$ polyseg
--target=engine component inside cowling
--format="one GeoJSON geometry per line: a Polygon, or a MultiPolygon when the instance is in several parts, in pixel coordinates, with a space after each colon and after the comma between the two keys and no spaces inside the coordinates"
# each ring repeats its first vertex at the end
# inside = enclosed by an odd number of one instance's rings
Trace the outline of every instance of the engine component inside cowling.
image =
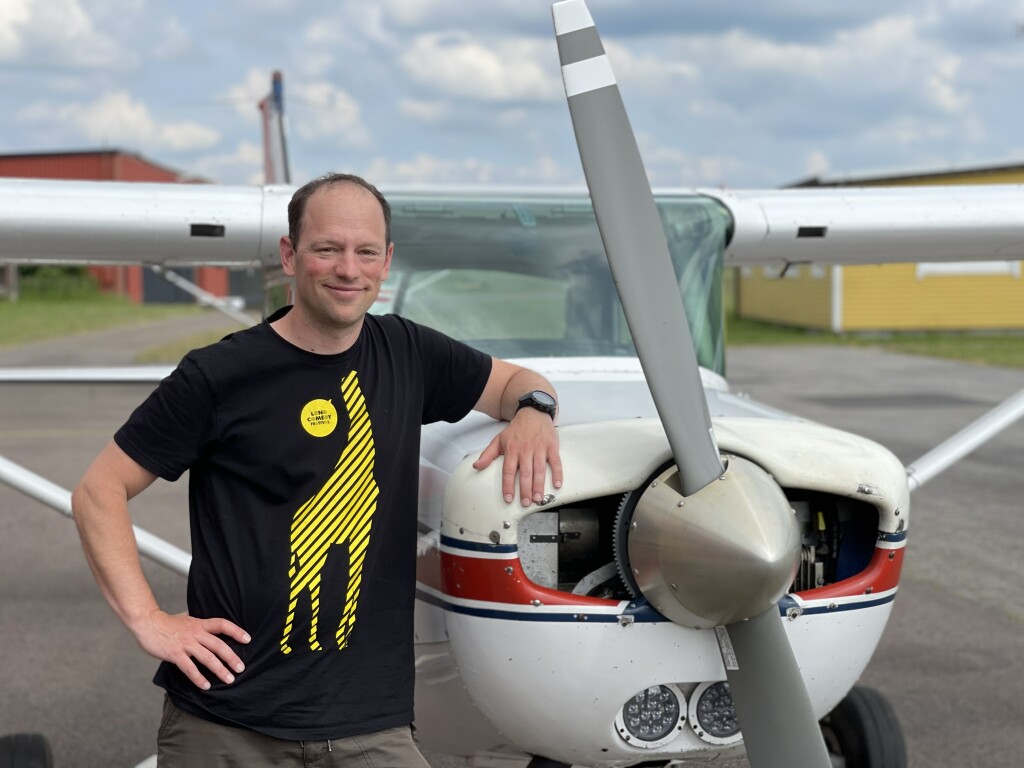
{"type": "MultiPolygon", "coordinates": [[[[605,496],[548,509],[540,508],[520,520],[518,534],[520,560],[527,576],[540,586],[581,595],[619,600],[639,597],[640,593],[630,567],[627,544],[632,516],[638,501],[650,483],[622,495],[605,496]]],[[[791,592],[802,592],[836,582],[857,574],[867,566],[873,553],[878,527],[878,511],[872,506],[862,501],[820,492],[783,488],[799,522],[802,536],[801,561],[791,592]]],[[[666,468],[661,466],[652,477],[656,477],[666,468]]]]}

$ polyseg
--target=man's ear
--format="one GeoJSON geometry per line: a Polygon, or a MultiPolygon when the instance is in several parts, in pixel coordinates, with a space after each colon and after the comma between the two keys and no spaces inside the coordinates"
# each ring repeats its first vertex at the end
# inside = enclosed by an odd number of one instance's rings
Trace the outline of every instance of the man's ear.
{"type": "Polygon", "coordinates": [[[292,246],[291,239],[287,236],[282,236],[279,241],[279,247],[282,270],[287,277],[295,277],[295,252],[292,246]]]}

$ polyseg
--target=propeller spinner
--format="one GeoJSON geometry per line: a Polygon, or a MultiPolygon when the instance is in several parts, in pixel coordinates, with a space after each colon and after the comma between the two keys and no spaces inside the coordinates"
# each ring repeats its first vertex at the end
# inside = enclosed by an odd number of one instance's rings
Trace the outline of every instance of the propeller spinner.
{"type": "Polygon", "coordinates": [[[553,16],[566,93],[579,151],[601,235],[634,342],[677,465],[652,482],[637,505],[630,531],[628,555],[642,593],[662,614],[685,626],[716,629],[749,760],[754,768],[823,768],[830,764],[818,724],[777,607],[795,575],[800,544],[797,523],[784,494],[768,475],[751,463],[734,457],[724,469],[715,441],[691,336],[660,218],[613,73],[584,0],[567,0],[553,4],[553,16]]]}

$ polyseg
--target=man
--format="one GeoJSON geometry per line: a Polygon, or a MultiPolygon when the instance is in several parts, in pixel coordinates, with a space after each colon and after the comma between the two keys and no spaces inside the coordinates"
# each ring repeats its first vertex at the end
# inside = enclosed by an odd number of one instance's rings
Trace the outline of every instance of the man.
{"type": "Polygon", "coordinates": [[[562,481],[551,384],[539,374],[490,357],[428,329],[394,316],[367,315],[391,264],[390,208],[375,187],[355,176],[331,174],[298,189],[289,206],[289,234],[279,241],[283,270],[294,279],[294,303],[259,325],[189,355],[133,415],[94,462],[73,494],[73,507],[87,559],[108,602],[146,651],[163,662],[154,681],[168,691],[158,739],[160,766],[295,765],[426,766],[411,738],[413,671],[412,626],[415,580],[416,508],[420,424],[440,420],[457,421],[472,409],[509,422],[473,464],[481,470],[503,455],[502,492],[506,503],[541,501],[548,466],[556,488],[562,481]],[[190,516],[193,550],[187,614],[169,615],[160,609],[141,570],[126,503],[160,476],[173,481],[190,469],[190,516]]]}

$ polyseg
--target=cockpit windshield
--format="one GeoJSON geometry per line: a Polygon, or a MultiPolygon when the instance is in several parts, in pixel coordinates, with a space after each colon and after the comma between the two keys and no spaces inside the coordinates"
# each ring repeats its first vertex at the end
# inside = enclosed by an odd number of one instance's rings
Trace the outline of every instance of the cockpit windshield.
{"type": "MultiPolygon", "coordinates": [[[[373,312],[393,312],[435,328],[495,356],[505,358],[552,356],[636,356],[611,276],[589,198],[581,196],[483,197],[389,195],[395,251],[392,267],[373,312]]],[[[729,221],[727,212],[714,200],[697,196],[659,197],[658,206],[701,366],[723,373],[724,348],[721,286],[723,253],[729,221]]]]}

